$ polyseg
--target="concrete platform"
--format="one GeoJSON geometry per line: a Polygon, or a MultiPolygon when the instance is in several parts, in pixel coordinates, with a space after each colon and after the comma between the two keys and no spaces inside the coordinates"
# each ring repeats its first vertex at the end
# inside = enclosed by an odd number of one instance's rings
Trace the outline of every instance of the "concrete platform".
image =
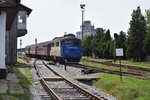
{"type": "Polygon", "coordinates": [[[1,79],[0,82],[0,93],[7,93],[8,89],[10,92],[10,93],[14,93],[23,94],[24,92],[23,88],[19,85],[19,82],[15,74],[13,73],[8,73],[6,79],[1,79]]]}
{"type": "Polygon", "coordinates": [[[8,89],[8,85],[6,80],[2,79],[0,79],[0,93],[6,93],[7,89],[8,89]]]}
{"type": "Polygon", "coordinates": [[[23,94],[24,92],[23,88],[19,85],[19,82],[15,74],[13,73],[9,73],[7,76],[6,80],[8,81],[9,89],[10,89],[10,93],[16,93],[23,94]]]}

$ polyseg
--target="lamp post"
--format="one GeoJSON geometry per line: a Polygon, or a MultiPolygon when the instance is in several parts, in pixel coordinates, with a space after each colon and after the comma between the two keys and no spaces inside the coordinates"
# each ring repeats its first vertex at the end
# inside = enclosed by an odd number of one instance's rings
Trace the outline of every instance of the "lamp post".
{"type": "Polygon", "coordinates": [[[37,37],[35,40],[35,44],[37,44],[37,37]]]}
{"type": "Polygon", "coordinates": [[[83,27],[84,18],[85,6],[85,4],[80,4],[81,9],[82,13],[82,35],[81,40],[83,37],[83,31],[84,25],[83,27]]]}

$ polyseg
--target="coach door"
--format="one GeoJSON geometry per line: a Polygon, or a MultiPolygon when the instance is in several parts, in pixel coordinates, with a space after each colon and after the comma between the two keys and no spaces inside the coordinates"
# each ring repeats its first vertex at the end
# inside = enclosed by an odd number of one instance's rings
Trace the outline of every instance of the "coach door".
{"type": "Polygon", "coordinates": [[[38,47],[36,45],[35,47],[35,55],[37,55],[37,51],[38,47]]]}
{"type": "Polygon", "coordinates": [[[47,55],[50,55],[51,46],[52,45],[48,44],[47,49],[47,55]]]}
{"type": "Polygon", "coordinates": [[[28,47],[28,54],[30,54],[30,47],[28,47]]]}

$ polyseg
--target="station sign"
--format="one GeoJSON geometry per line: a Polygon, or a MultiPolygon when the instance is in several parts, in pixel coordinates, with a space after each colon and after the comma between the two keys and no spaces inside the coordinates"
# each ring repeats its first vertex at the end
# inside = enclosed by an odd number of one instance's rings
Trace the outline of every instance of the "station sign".
{"type": "Polygon", "coordinates": [[[123,52],[123,48],[116,48],[116,56],[124,56],[123,52]]]}

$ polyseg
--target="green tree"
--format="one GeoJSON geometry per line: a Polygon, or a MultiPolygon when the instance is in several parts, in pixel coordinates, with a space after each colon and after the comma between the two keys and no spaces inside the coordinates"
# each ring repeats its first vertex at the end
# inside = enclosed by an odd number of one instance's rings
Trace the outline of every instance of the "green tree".
{"type": "Polygon", "coordinates": [[[92,57],[96,58],[97,56],[97,41],[98,41],[96,36],[93,36],[91,43],[92,47],[92,57]]]}
{"type": "Polygon", "coordinates": [[[133,12],[131,16],[132,16],[132,18],[130,22],[130,27],[128,31],[127,47],[127,56],[130,58],[132,58],[137,61],[141,61],[142,56],[143,58],[144,53],[143,49],[145,34],[146,36],[146,21],[144,16],[142,15],[140,7],[136,7],[138,8],[135,10],[133,10],[133,12]]]}
{"type": "Polygon", "coordinates": [[[96,56],[100,58],[101,56],[102,58],[102,44],[101,46],[102,42],[103,41],[101,41],[105,33],[105,30],[102,28],[97,28],[96,31],[96,35],[94,37],[93,41],[91,42],[95,43],[93,48],[95,48],[94,51],[95,49],[94,53],[96,56]]]}
{"type": "MultiPolygon", "coordinates": [[[[125,32],[121,31],[120,30],[119,36],[117,33],[116,36],[115,40],[116,44],[116,48],[123,48],[124,52],[124,56],[126,53],[126,41],[127,37],[125,32]]],[[[125,56],[124,57],[125,59],[125,56]]]]}
{"type": "Polygon", "coordinates": [[[148,10],[146,10],[146,15],[147,29],[147,34],[144,41],[144,50],[146,54],[150,55],[150,9],[148,10]]]}
{"type": "Polygon", "coordinates": [[[85,56],[92,56],[92,46],[91,42],[92,40],[92,36],[87,35],[83,37],[82,44],[82,54],[85,56]]]}
{"type": "Polygon", "coordinates": [[[111,53],[111,50],[110,50],[112,39],[110,35],[110,30],[108,29],[104,35],[101,40],[101,47],[102,51],[101,49],[102,57],[105,58],[110,58],[111,56],[110,57],[111,53]]]}
{"type": "Polygon", "coordinates": [[[121,31],[119,35],[118,34],[118,39],[116,45],[118,48],[124,48],[125,50],[126,42],[126,33],[122,31],[121,31]]]}
{"type": "Polygon", "coordinates": [[[102,28],[97,28],[96,33],[96,35],[94,36],[90,35],[92,36],[85,36],[82,41],[82,47],[83,55],[86,56],[92,56],[100,58],[112,58],[113,54],[113,44],[112,46],[113,42],[112,39],[110,35],[110,31],[108,30],[106,31],[102,28]]]}

